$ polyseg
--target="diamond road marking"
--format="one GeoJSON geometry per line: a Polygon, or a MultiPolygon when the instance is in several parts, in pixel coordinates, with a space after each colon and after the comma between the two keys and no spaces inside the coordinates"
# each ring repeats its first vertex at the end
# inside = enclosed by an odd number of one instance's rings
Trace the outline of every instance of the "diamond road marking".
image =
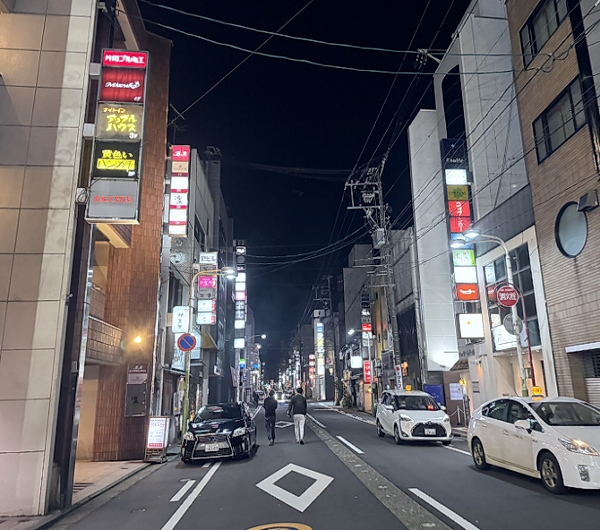
{"type": "Polygon", "coordinates": [[[328,486],[334,479],[331,477],[291,463],[283,468],[256,484],[257,487],[279,500],[287,504],[300,512],[304,512],[312,503],[328,486]],[[298,496],[274,484],[291,472],[299,473],[315,480],[313,484],[302,493],[302,495],[298,496]]]}
{"type": "Polygon", "coordinates": [[[294,425],[293,422],[292,422],[278,421],[280,422],[276,422],[275,426],[278,428],[285,428],[294,425]]]}

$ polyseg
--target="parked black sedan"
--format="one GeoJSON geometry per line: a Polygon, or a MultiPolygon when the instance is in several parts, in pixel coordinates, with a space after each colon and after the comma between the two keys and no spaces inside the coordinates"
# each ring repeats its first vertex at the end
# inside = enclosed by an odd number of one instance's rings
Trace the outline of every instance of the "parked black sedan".
{"type": "Polygon", "coordinates": [[[234,457],[238,456],[249,457],[252,449],[256,444],[256,425],[249,408],[245,403],[237,403],[231,402],[206,406],[202,408],[190,422],[182,444],[181,458],[184,463],[189,463],[195,460],[234,457]]]}

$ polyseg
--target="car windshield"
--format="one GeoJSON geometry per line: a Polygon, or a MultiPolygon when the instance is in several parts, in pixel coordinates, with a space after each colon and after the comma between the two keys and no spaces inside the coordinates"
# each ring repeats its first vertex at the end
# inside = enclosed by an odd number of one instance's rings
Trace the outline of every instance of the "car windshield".
{"type": "Polygon", "coordinates": [[[554,426],[600,426],[600,410],[587,404],[578,402],[544,402],[531,404],[532,407],[545,423],[554,426]]]}
{"type": "Polygon", "coordinates": [[[219,405],[217,406],[206,406],[200,409],[194,420],[196,422],[224,419],[242,419],[242,411],[239,405],[219,405]]]}
{"type": "Polygon", "coordinates": [[[435,411],[440,409],[436,401],[431,396],[395,396],[396,408],[401,410],[418,411],[435,411]]]}

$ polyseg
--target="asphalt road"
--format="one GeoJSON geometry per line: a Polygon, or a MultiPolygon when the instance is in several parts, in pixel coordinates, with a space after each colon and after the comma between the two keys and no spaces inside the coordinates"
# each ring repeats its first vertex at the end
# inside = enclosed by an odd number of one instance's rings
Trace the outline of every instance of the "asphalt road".
{"type": "Polygon", "coordinates": [[[256,417],[260,442],[255,453],[249,460],[211,462],[185,466],[179,459],[150,469],[129,488],[120,487],[105,499],[94,500],[55,524],[54,529],[171,530],[175,529],[214,530],[265,530],[269,528],[280,530],[361,529],[367,528],[408,530],[508,530],[528,528],[590,530],[600,529],[600,492],[573,491],[563,497],[546,493],[539,481],[495,468],[487,472],[476,471],[463,438],[455,438],[451,446],[420,443],[397,446],[391,437],[377,438],[373,418],[361,413],[351,414],[323,404],[311,403],[309,413],[304,446],[296,444],[283,407],[279,409],[276,445],[268,447],[262,411],[256,417]]]}
{"type": "Polygon", "coordinates": [[[402,490],[432,511],[453,528],[473,530],[507,530],[532,528],[548,530],[559,529],[600,530],[600,492],[572,490],[566,495],[558,496],[545,492],[539,480],[496,468],[484,473],[475,469],[465,439],[456,436],[451,446],[420,443],[397,446],[391,436],[378,439],[371,417],[358,413],[353,415],[319,404],[311,404],[309,414],[326,428],[327,432],[334,437],[340,436],[361,452],[358,456],[402,490]]]}
{"type": "MultiPolygon", "coordinates": [[[[295,444],[292,425],[277,429],[275,446],[268,446],[263,415],[260,410],[256,420],[258,426],[259,442],[256,452],[250,459],[244,460],[214,462],[186,465],[178,459],[162,465],[157,470],[93,511],[84,505],[80,511],[58,522],[53,528],[97,530],[116,529],[157,530],[187,529],[226,530],[245,530],[273,523],[301,523],[307,526],[287,526],[280,524],[272,528],[285,529],[365,529],[374,516],[383,528],[406,529],[398,520],[307,425],[304,445],[295,444]]],[[[288,420],[281,406],[278,419],[286,424],[288,420]]],[[[353,426],[354,420],[344,420],[353,426]]]]}

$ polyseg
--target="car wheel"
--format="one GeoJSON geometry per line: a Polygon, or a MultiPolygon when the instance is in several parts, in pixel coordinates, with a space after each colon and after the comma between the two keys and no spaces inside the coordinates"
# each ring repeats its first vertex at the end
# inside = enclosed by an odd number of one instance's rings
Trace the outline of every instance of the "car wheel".
{"type": "Polygon", "coordinates": [[[564,484],[561,470],[557,460],[551,453],[544,453],[539,460],[539,469],[542,483],[546,490],[554,494],[563,494],[566,490],[564,484]]]}
{"type": "Polygon", "coordinates": [[[385,432],[382,428],[380,423],[378,419],[376,422],[377,434],[379,437],[383,437],[385,436],[385,432]]]}
{"type": "Polygon", "coordinates": [[[481,442],[478,438],[475,438],[472,443],[472,455],[474,463],[477,469],[482,470],[486,470],[490,469],[491,465],[487,463],[485,456],[485,452],[483,446],[481,442]]]}
{"type": "Polygon", "coordinates": [[[397,445],[401,445],[402,441],[399,430],[397,425],[395,425],[394,428],[394,438],[395,442],[397,445]]]}
{"type": "Polygon", "coordinates": [[[449,439],[448,441],[444,441],[440,442],[443,444],[441,445],[448,446],[452,443],[451,442],[449,439]]]}

